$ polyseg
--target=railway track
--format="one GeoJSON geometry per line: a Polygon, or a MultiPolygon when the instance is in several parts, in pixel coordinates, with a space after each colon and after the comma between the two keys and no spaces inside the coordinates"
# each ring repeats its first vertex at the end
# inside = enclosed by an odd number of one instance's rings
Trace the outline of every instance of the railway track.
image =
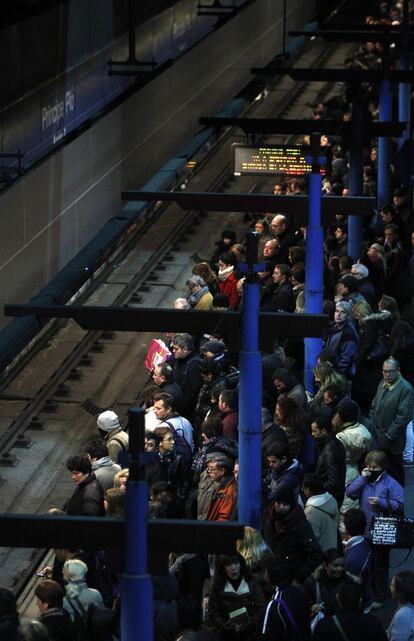
{"type": "MultiPolygon", "coordinates": [[[[152,334],[84,332],[73,322],[52,321],[43,332],[41,338],[2,382],[0,390],[0,474],[3,482],[0,488],[0,510],[4,512],[41,513],[52,507],[60,507],[74,489],[64,463],[69,455],[81,451],[86,440],[96,433],[96,414],[111,406],[124,420],[128,407],[134,404],[148,378],[143,362],[152,334]]],[[[77,302],[93,305],[123,305],[153,307],[171,307],[174,299],[185,292],[184,284],[194,264],[193,255],[208,257],[214,241],[225,227],[232,226],[241,235],[246,228],[239,213],[206,215],[192,211],[184,213],[174,204],[154,210],[122,247],[118,247],[100,271],[91,278],[89,289],[80,292],[77,302]]],[[[228,130],[223,133],[206,158],[199,164],[191,179],[191,189],[195,191],[271,191],[272,180],[254,182],[249,178],[233,179],[230,164],[230,143],[244,141],[240,132],[228,130]]],[[[321,93],[330,92],[331,87],[295,83],[287,76],[272,82],[267,98],[254,102],[246,114],[258,117],[301,117],[305,116],[303,104],[315,103],[321,93]]],[[[18,597],[22,615],[33,616],[31,592],[34,572],[45,564],[45,550],[0,550],[3,585],[14,590],[18,597]]],[[[340,65],[350,49],[313,43],[298,62],[298,66],[340,65]]]]}

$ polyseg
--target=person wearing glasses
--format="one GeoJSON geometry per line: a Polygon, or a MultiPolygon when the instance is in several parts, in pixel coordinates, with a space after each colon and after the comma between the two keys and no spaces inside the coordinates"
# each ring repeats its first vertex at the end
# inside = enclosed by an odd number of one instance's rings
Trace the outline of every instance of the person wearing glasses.
{"type": "Polygon", "coordinates": [[[383,380],[379,383],[376,394],[371,405],[369,417],[372,422],[378,449],[385,451],[388,459],[388,471],[400,484],[404,485],[404,474],[402,460],[402,455],[404,450],[407,424],[413,419],[414,399],[414,390],[410,383],[402,377],[398,361],[391,357],[384,361],[382,369],[383,380]]]}

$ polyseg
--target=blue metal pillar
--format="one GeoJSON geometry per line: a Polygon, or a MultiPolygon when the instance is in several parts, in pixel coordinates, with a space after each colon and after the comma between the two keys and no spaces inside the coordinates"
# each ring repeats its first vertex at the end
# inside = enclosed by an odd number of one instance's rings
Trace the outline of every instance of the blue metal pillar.
{"type": "Polygon", "coordinates": [[[238,520],[247,525],[260,530],[261,514],[261,445],[262,367],[261,356],[258,346],[258,341],[260,301],[260,286],[256,273],[260,265],[256,265],[258,244],[258,238],[256,232],[248,232],[246,240],[247,257],[246,255],[247,271],[243,292],[242,333],[242,348],[240,354],[239,415],[239,478],[238,501],[238,520]]]}
{"type": "MultiPolygon", "coordinates": [[[[309,181],[309,204],[308,223],[306,231],[305,289],[305,313],[322,314],[323,292],[323,230],[321,224],[321,205],[322,177],[320,173],[319,157],[320,151],[320,134],[311,134],[312,171],[309,181]]],[[[306,391],[314,392],[313,374],[312,369],[316,364],[317,356],[322,348],[322,338],[305,338],[305,363],[304,380],[306,391]]]]}
{"type": "MultiPolygon", "coordinates": [[[[411,83],[399,83],[398,118],[399,122],[404,122],[408,123],[402,135],[398,141],[398,148],[401,148],[406,140],[409,140],[410,134],[411,102],[410,104],[411,87],[411,83]]],[[[409,56],[405,53],[401,56],[400,65],[401,70],[409,70],[409,56]]]]}
{"type": "MultiPolygon", "coordinates": [[[[350,196],[363,196],[363,137],[361,132],[363,131],[363,113],[364,107],[358,95],[356,95],[352,105],[352,126],[351,143],[349,151],[349,181],[348,183],[350,196]]],[[[348,254],[356,261],[360,256],[362,252],[363,231],[362,220],[362,216],[350,215],[348,219],[348,254]]]]}
{"type": "MultiPolygon", "coordinates": [[[[377,208],[380,209],[390,201],[390,183],[389,179],[390,173],[390,142],[389,138],[380,137],[378,140],[378,170],[377,193],[377,208]]],[[[381,82],[379,109],[379,122],[389,122],[392,118],[392,96],[391,92],[390,81],[386,79],[381,82]]]]}
{"type": "Polygon", "coordinates": [[[126,487],[126,540],[125,569],[121,581],[121,638],[125,641],[153,641],[153,591],[151,578],[148,572],[147,520],[148,516],[148,493],[143,462],[145,426],[145,411],[141,408],[130,408],[129,413],[129,448],[131,456],[130,471],[126,487]]]}

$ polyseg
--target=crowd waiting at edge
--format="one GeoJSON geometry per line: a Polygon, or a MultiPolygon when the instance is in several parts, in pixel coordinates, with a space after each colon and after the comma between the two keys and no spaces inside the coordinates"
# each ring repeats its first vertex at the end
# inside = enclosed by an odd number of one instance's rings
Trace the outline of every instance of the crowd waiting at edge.
{"type": "MultiPolygon", "coordinates": [[[[373,515],[404,514],[404,464],[413,464],[414,330],[400,315],[409,312],[414,296],[414,217],[407,195],[392,171],[393,198],[364,229],[364,254],[348,256],[346,217],[338,214],[324,232],[324,310],[331,318],[313,374],[318,391],[312,397],[303,387],[303,341],[294,337],[274,346],[274,353],[263,356],[262,453],[263,465],[262,532],[247,527],[234,555],[170,554],[169,575],[153,577],[155,641],[228,641],[257,639],[280,641],[336,640],[405,641],[414,638],[414,572],[401,571],[388,583],[390,547],[372,545],[370,528],[373,515]],[[399,606],[386,632],[374,613],[393,596],[399,606]]],[[[237,519],[238,441],[238,361],[226,348],[226,336],[194,337],[184,333],[168,336],[171,357],[156,366],[144,394],[146,413],[145,449],[154,455],[146,467],[151,518],[192,518],[222,521],[237,519]]],[[[20,622],[13,592],[0,588],[0,638],[5,641],[109,641],[119,636],[119,561],[104,551],[56,549],[53,566],[45,568],[35,591],[39,620],[20,622]]],[[[113,410],[98,415],[96,435],[79,455],[68,459],[67,466],[76,488],[63,510],[52,508],[51,513],[122,517],[128,469],[122,466],[129,439],[113,410]]],[[[261,274],[261,310],[300,312],[304,310],[306,231],[295,219],[280,213],[249,221],[259,236],[259,259],[266,264],[261,274]]],[[[242,307],[243,279],[236,266],[243,261],[245,249],[232,229],[224,231],[211,258],[196,265],[188,282],[188,297],[176,300],[176,308],[223,312],[242,307]]],[[[335,139],[321,138],[332,154],[331,172],[323,180],[323,192],[347,195],[348,154],[335,139]]],[[[349,67],[380,68],[382,44],[366,42],[346,63],[349,67]]],[[[346,92],[315,108],[311,118],[350,119],[346,92]]],[[[377,148],[374,144],[364,155],[364,195],[376,195],[377,148]]],[[[375,11],[368,24],[401,22],[401,4],[374,3],[375,11]]],[[[306,193],[306,183],[295,177],[274,184],[274,195],[306,193]]],[[[373,120],[378,117],[377,96],[372,91],[367,98],[373,120]]]]}

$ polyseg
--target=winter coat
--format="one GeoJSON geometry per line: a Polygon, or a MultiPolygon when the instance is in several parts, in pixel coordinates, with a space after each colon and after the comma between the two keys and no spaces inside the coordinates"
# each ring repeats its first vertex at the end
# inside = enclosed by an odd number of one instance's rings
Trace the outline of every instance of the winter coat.
{"type": "Polygon", "coordinates": [[[203,587],[205,580],[210,579],[210,570],[206,555],[201,554],[187,553],[177,555],[174,559],[170,559],[169,572],[175,576],[178,583],[180,596],[187,595],[191,596],[200,603],[203,595],[203,587]]]}
{"type": "Polygon", "coordinates": [[[79,585],[79,589],[83,587],[75,597],[71,597],[65,596],[63,600],[63,607],[70,615],[73,621],[74,617],[74,610],[77,610],[78,614],[82,615],[81,609],[76,602],[76,598],[79,601],[84,610],[87,610],[90,605],[94,605],[102,608],[104,605],[102,596],[98,590],[87,587],[86,583],[79,585]]]}
{"type": "MultiPolygon", "coordinates": [[[[39,620],[47,629],[49,637],[54,641],[73,641],[74,628],[70,612],[70,606],[68,606],[68,610],[58,607],[49,609],[41,613],[39,617],[39,620]]],[[[0,637],[3,639],[9,641],[9,637],[0,637]]]]}
{"type": "Polygon", "coordinates": [[[338,612],[339,607],[336,596],[344,583],[358,584],[359,580],[345,571],[340,578],[330,578],[324,566],[321,564],[305,582],[303,586],[308,595],[311,605],[318,603],[323,603],[323,611],[325,615],[332,615],[338,612]],[[319,586],[320,595],[318,599],[317,587],[319,586]]]}
{"type": "Polygon", "coordinates": [[[257,638],[263,641],[310,641],[311,637],[310,620],[309,614],[310,608],[310,604],[306,592],[302,589],[292,585],[289,585],[282,589],[276,589],[272,599],[268,604],[265,610],[263,621],[260,627],[260,632],[257,638]],[[296,628],[292,623],[286,609],[282,604],[282,601],[288,609],[295,622],[296,628]],[[300,636],[296,633],[298,629],[300,636]]]}
{"type": "Polygon", "coordinates": [[[296,497],[298,496],[301,483],[304,475],[304,471],[302,467],[295,458],[277,469],[273,470],[266,478],[268,489],[268,501],[270,504],[273,500],[273,495],[276,489],[281,487],[283,485],[290,487],[294,492],[296,497]]]}
{"type": "MultiPolygon", "coordinates": [[[[388,641],[385,631],[379,619],[373,615],[367,614],[363,614],[360,610],[348,609],[341,609],[336,615],[345,633],[350,641],[388,641]]],[[[312,641],[342,641],[342,638],[334,622],[332,617],[329,616],[322,619],[317,625],[312,637],[312,641]]]]}
{"type": "Polygon", "coordinates": [[[233,310],[237,309],[240,299],[239,294],[237,290],[237,285],[238,281],[236,277],[232,271],[225,280],[219,280],[219,287],[220,293],[225,295],[228,297],[230,306],[233,310]]]}
{"type": "Polygon", "coordinates": [[[341,505],[344,497],[345,479],[346,476],[345,449],[343,445],[332,433],[328,433],[325,437],[317,439],[317,444],[319,451],[319,457],[315,469],[315,473],[319,475],[323,484],[323,489],[331,494],[337,501],[339,506],[341,505]]]}
{"type": "Polygon", "coordinates": [[[372,576],[371,572],[372,564],[372,548],[364,536],[358,535],[352,537],[344,542],[345,570],[355,576],[361,581],[362,597],[362,606],[365,610],[374,600],[374,596],[372,588],[372,576]]]}
{"type": "Polygon", "coordinates": [[[237,589],[235,589],[230,581],[227,581],[221,589],[213,577],[209,598],[208,615],[210,624],[219,631],[219,638],[226,641],[238,639],[250,639],[255,633],[258,628],[263,612],[265,605],[265,599],[259,584],[255,579],[242,579],[237,589]],[[249,619],[249,622],[244,631],[236,632],[231,626],[230,621],[231,619],[230,614],[242,608],[246,608],[249,619]]]}
{"type": "Polygon", "coordinates": [[[353,499],[358,499],[360,508],[365,513],[367,524],[366,533],[367,537],[370,537],[371,524],[373,516],[378,515],[402,514],[404,506],[404,492],[402,487],[394,478],[384,471],[375,482],[369,482],[369,478],[361,475],[354,479],[346,488],[346,495],[353,499]],[[379,497],[379,503],[376,507],[369,503],[369,497],[379,497]]]}
{"type": "Polygon", "coordinates": [[[187,499],[189,493],[190,479],[190,470],[183,456],[173,451],[163,454],[159,453],[160,461],[163,469],[164,479],[183,501],[187,499]]]}
{"type": "Polygon", "coordinates": [[[376,394],[372,402],[369,417],[373,424],[375,437],[376,437],[378,449],[395,454],[400,454],[404,451],[406,432],[406,427],[413,417],[414,397],[414,390],[410,384],[402,377],[390,389],[387,384],[383,381],[379,384],[376,394]]]}
{"type": "Polygon", "coordinates": [[[64,509],[68,515],[91,516],[105,516],[105,511],[103,499],[103,490],[101,484],[96,479],[95,474],[91,473],[87,478],[78,485],[75,491],[65,506],[64,509]]]}
{"type": "Polygon", "coordinates": [[[294,312],[295,308],[295,299],[292,287],[289,281],[285,281],[280,283],[274,291],[271,303],[269,307],[264,311],[271,311],[294,312]]]}
{"type": "MultiPolygon", "coordinates": [[[[359,471],[358,464],[364,456],[372,447],[372,436],[368,429],[361,423],[356,422],[354,423],[345,423],[343,430],[337,433],[336,437],[343,445],[345,449],[346,465],[346,470],[345,485],[347,485],[355,478],[359,475],[359,471]]],[[[340,511],[344,513],[351,508],[358,507],[349,497],[345,497],[340,511]]]]}
{"type": "Polygon", "coordinates": [[[203,294],[203,295],[197,303],[195,304],[194,309],[200,311],[207,310],[207,311],[212,309],[212,305],[213,297],[209,290],[203,294]]]}
{"type": "Polygon", "coordinates": [[[320,545],[323,552],[329,549],[336,548],[338,540],[339,514],[338,506],[336,500],[328,491],[323,494],[316,495],[309,498],[306,503],[304,511],[307,519],[311,525],[316,538],[320,545]]]}
{"type": "Polygon", "coordinates": [[[206,520],[209,512],[212,499],[219,486],[218,482],[210,478],[206,469],[201,473],[197,493],[197,520],[206,520]]]}
{"type": "Polygon", "coordinates": [[[129,438],[127,433],[120,428],[116,428],[108,433],[106,437],[106,444],[108,448],[108,452],[109,456],[115,464],[120,461],[120,455],[128,450],[129,442],[129,438]]]}
{"type": "Polygon", "coordinates": [[[229,410],[222,414],[223,434],[226,438],[236,441],[238,441],[238,410],[229,410]]]}
{"type": "Polygon", "coordinates": [[[223,521],[227,521],[231,519],[235,505],[237,501],[237,483],[233,476],[225,476],[219,481],[219,485],[212,496],[211,502],[206,520],[223,521]]]}
{"type": "Polygon", "coordinates": [[[407,603],[399,606],[395,613],[387,631],[389,641],[410,641],[414,636],[414,605],[407,603]]]}
{"type": "Polygon", "coordinates": [[[336,357],[339,371],[349,378],[355,375],[356,369],[355,365],[357,356],[358,344],[358,337],[354,326],[348,321],[340,328],[333,324],[325,344],[325,348],[331,351],[336,357]]]}
{"type": "Polygon", "coordinates": [[[192,417],[198,394],[203,383],[200,373],[200,364],[202,359],[196,352],[192,351],[184,359],[175,359],[169,362],[173,368],[173,381],[179,385],[183,393],[182,408],[183,416],[189,419],[192,417]]]}
{"type": "Polygon", "coordinates": [[[300,506],[296,505],[285,515],[281,519],[279,514],[277,514],[274,503],[269,506],[269,515],[273,523],[273,527],[272,540],[267,541],[277,559],[288,563],[292,571],[294,579],[300,583],[302,583],[322,561],[322,551],[310,525],[305,516],[303,510],[300,506]]]}
{"type": "Polygon", "coordinates": [[[180,386],[177,383],[174,382],[170,383],[163,383],[159,386],[161,391],[169,394],[173,397],[174,401],[173,402],[173,407],[174,411],[179,413],[182,411],[183,397],[183,392],[180,386]]]}
{"type": "Polygon", "coordinates": [[[121,470],[121,466],[117,464],[113,463],[112,459],[108,456],[92,462],[92,470],[96,478],[101,485],[103,490],[105,491],[108,489],[113,488],[114,480],[115,475],[121,470]]]}

